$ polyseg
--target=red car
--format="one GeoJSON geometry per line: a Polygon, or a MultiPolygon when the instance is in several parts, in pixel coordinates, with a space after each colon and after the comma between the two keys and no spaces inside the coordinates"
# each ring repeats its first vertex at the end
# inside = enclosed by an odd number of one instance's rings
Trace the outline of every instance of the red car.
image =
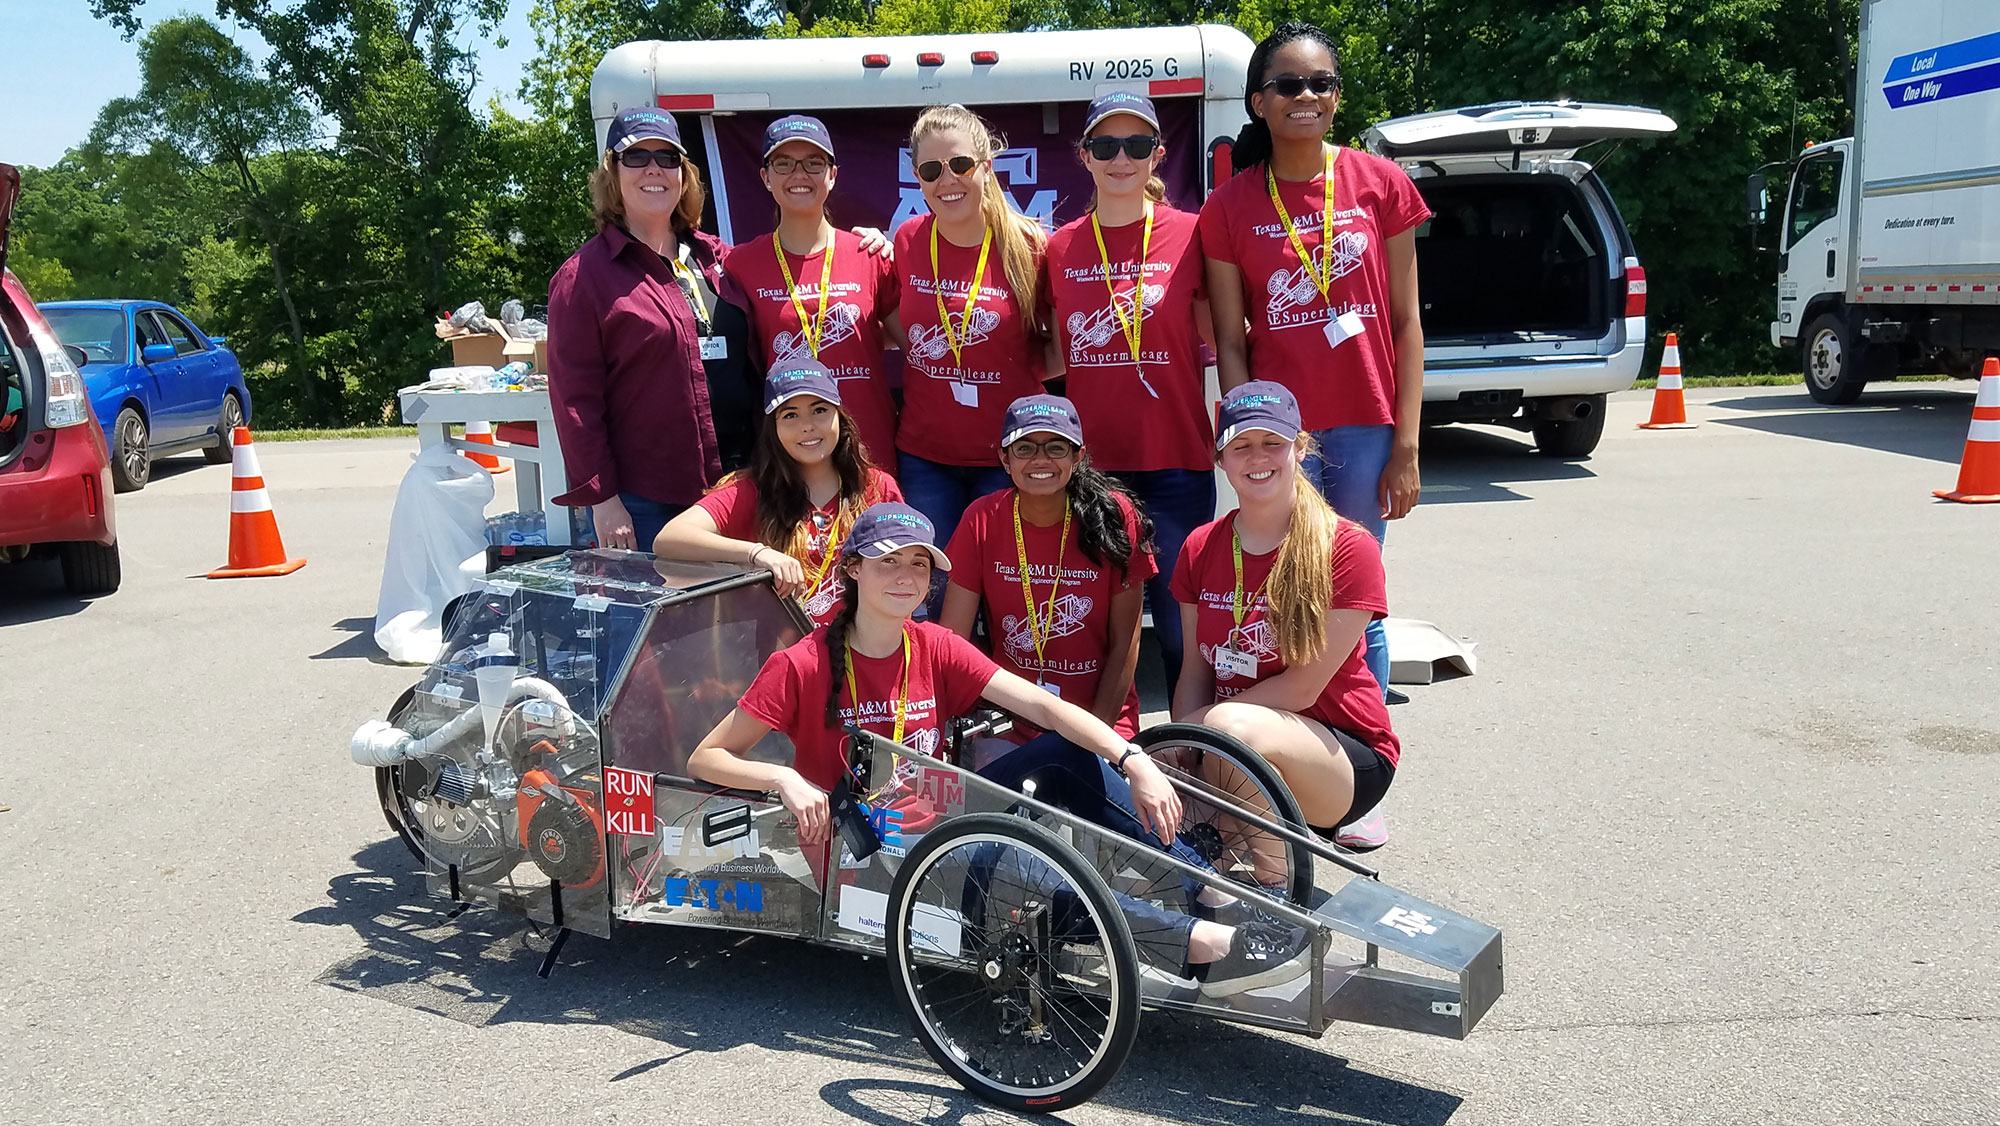
{"type": "Polygon", "coordinates": [[[105,594],[118,589],[121,573],[112,503],[113,490],[108,452],[101,429],[93,417],[78,358],[61,346],[40,311],[13,274],[5,269],[9,220],[21,186],[17,168],[0,163],[0,563],[52,555],[60,561],[66,589],[75,594],[105,594]]]}

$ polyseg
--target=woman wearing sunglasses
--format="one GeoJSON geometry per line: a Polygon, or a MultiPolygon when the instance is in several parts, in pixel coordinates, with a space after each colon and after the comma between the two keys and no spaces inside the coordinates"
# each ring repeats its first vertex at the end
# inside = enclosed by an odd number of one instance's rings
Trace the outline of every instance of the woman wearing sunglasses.
{"type": "Polygon", "coordinates": [[[845,536],[862,510],[874,503],[904,499],[894,480],[873,466],[844,403],[844,390],[826,366],[810,358],[774,365],[764,383],[764,418],[750,469],[726,477],[719,487],[668,523],[652,546],[661,558],[735,562],[771,569],[778,595],[797,598],[816,625],[830,621],[838,611],[841,583],[833,568],[845,536]]]}
{"type": "Polygon", "coordinates": [[[931,214],[911,218],[896,232],[894,253],[900,291],[896,326],[906,339],[903,408],[898,430],[899,480],[912,506],[925,514],[946,540],[973,499],[1007,486],[995,443],[1008,403],[1041,390],[1045,370],[1044,343],[1036,319],[1044,235],[1039,226],[1010,209],[990,162],[1003,145],[982,120],[961,105],[931,106],[920,115],[910,137],[910,158],[931,214]]]}
{"type": "Polygon", "coordinates": [[[764,131],[762,180],[778,205],[777,230],[732,248],[726,262],[727,273],[746,292],[755,332],[772,366],[815,361],[829,369],[842,386],[842,405],[851,417],[874,464],[894,469],[896,414],[884,365],[884,320],[896,310],[897,283],[893,264],[860,234],[833,229],[825,205],[838,176],[831,136],[822,122],[811,116],[791,115],[777,119],[764,131]]]}
{"type": "MultiPolygon", "coordinates": [[[[1145,95],[1121,91],[1100,96],[1090,104],[1079,152],[1096,188],[1092,210],[1050,236],[1046,272],[1056,353],[1065,365],[1065,389],[1092,435],[1091,464],[1121,481],[1141,501],[1156,530],[1160,559],[1172,563],[1191,530],[1213,519],[1216,498],[1208,411],[1205,406],[1199,342],[1212,339],[1196,216],[1168,206],[1156,171],[1165,153],[1156,109],[1145,95]]],[[[1181,651],[1179,611],[1171,593],[1169,572],[1148,579],[1145,591],[1170,685],[1179,674],[1181,651]]]]}
{"type": "Polygon", "coordinates": [[[698,229],[705,197],[672,115],[649,107],[622,111],[609,126],[606,150],[589,183],[599,232],[563,264],[549,284],[549,391],[571,488],[558,502],[591,507],[599,545],[640,550],[651,544],[668,519],[697,500],[724,471],[747,464],[758,414],[745,297],[720,268],[725,250],[719,239],[698,229]]]}
{"type": "MultiPolygon", "coordinates": [[[[1001,440],[1001,461],[1014,487],[977,499],[966,511],[947,550],[959,563],[947,588],[940,624],[969,640],[982,607],[992,636],[992,652],[999,666],[1087,710],[1128,740],[1138,732],[1139,706],[1134,684],[1144,583],[1156,573],[1150,521],[1127,492],[1086,461],[1079,409],[1067,398],[1039,394],[1018,399],[1009,407],[1001,440]]],[[[1023,742],[1040,732],[1025,722],[1015,724],[1013,742],[1023,742]]]]}
{"type": "MultiPolygon", "coordinates": [[[[1419,500],[1418,442],[1422,409],[1423,337],[1420,320],[1414,229],[1431,215],[1412,181],[1394,162],[1324,141],[1339,101],[1338,58],[1325,32],[1307,23],[1285,23],[1256,46],[1248,67],[1246,105],[1252,117],[1236,141],[1231,160],[1240,173],[1216,189],[1201,211],[1201,230],[1216,328],[1219,377],[1224,391],[1256,378],[1281,382],[1295,393],[1319,451],[1303,469],[1337,512],[1382,538],[1386,520],[1403,518],[1419,500]]],[[[1387,645],[1378,622],[1369,629],[1369,661],[1383,686],[1387,684],[1387,645]]]]}

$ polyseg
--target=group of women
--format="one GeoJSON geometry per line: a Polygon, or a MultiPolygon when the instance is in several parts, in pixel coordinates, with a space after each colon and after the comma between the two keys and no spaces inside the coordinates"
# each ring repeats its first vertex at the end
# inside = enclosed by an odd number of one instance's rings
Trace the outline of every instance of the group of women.
{"type": "MultiPolygon", "coordinates": [[[[1172,688],[1172,715],[1241,737],[1280,770],[1311,824],[1352,843],[1392,780],[1400,752],[1387,715],[1381,534],[1415,504],[1422,362],[1413,232],[1429,211],[1395,164],[1324,142],[1339,95],[1337,53],[1319,28],[1286,23],[1252,53],[1236,174],[1195,215],[1169,207],[1156,170],[1165,153],[1155,107],[1143,94],[1112,92],[1092,102],[1077,150],[1096,187],[1090,212],[1049,235],[1010,208],[990,162],[1003,145],[974,113],[958,105],[925,109],[910,135],[910,158],[929,209],[893,235],[835,230],[825,210],[837,173],[833,139],[816,118],[783,117],[766,130],[763,178],[779,207],[776,231],[729,249],[698,229],[702,188],[670,114],[641,108],[618,115],[592,186],[601,230],[550,283],[551,392],[573,487],[565,502],[592,505],[600,543],[767,567],[821,628],[770,660],[734,712],[702,743],[689,768],[714,783],[776,789],[807,835],[825,832],[826,794],[839,776],[842,717],[918,747],[982,697],[1018,716],[1014,748],[978,767],[996,780],[1054,770],[1098,820],[1170,843],[1180,815],[1174,792],[1136,746],[1139,625],[1148,602],[1172,688]],[[753,763],[740,755],[772,728],[799,748],[792,767],[753,763]],[[1201,343],[1214,348],[1224,395],[1212,428],[1203,405],[1201,343]],[[882,365],[891,344],[905,353],[900,410],[882,365]],[[1240,508],[1215,520],[1215,469],[1227,475],[1240,508]],[[973,646],[982,618],[990,655],[973,646]]],[[[1239,985],[1298,953],[1281,925],[1227,914],[1187,922],[1185,961],[1239,985]]]]}

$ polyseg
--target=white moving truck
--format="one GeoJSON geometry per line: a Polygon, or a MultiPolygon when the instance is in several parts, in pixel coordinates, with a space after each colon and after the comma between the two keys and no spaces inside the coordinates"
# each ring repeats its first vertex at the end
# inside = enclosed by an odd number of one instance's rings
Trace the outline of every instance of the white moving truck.
{"type": "MultiPolygon", "coordinates": [[[[1807,147],[1793,165],[1782,213],[1777,318],[1769,325],[1773,345],[1798,348],[1809,393],[1823,404],[1852,403],[1868,381],[1892,378],[1904,368],[1941,366],[1948,374],[1976,375],[1983,355],[2000,350],[2000,4],[1989,0],[1863,0],[1860,17],[1856,136],[1807,147]]],[[[1766,173],[1759,171],[1748,182],[1751,223],[1760,226],[1772,209],[1766,173]]]]}

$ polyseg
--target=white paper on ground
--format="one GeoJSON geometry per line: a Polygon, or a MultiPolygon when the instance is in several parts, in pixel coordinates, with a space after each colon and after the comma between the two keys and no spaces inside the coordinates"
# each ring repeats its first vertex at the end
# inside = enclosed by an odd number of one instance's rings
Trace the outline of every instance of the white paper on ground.
{"type": "Polygon", "coordinates": [[[1470,675],[1476,675],[1475,643],[1457,639],[1432,622],[1391,617],[1384,622],[1391,662],[1390,679],[1392,684],[1428,684],[1433,682],[1441,671],[1470,675]]]}

